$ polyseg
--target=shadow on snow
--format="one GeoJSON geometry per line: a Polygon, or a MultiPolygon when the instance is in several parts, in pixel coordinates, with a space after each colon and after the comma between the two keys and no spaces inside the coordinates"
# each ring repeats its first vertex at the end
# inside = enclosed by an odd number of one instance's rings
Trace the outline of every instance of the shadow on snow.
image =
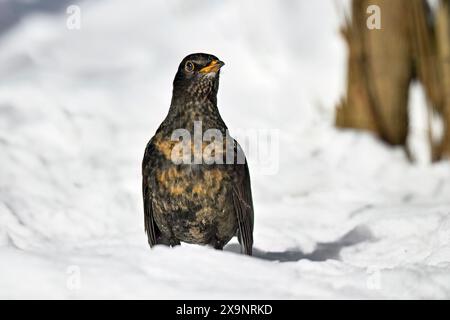
{"type": "MultiPolygon", "coordinates": [[[[356,245],[365,242],[375,240],[369,229],[363,226],[357,226],[339,239],[333,242],[318,243],[314,251],[310,253],[305,253],[298,249],[290,249],[278,252],[264,251],[257,248],[253,248],[253,257],[270,261],[289,262],[293,262],[305,259],[313,261],[325,261],[329,259],[339,260],[341,251],[342,249],[356,245]]],[[[223,249],[230,252],[240,253],[240,246],[237,244],[230,244],[223,249]]]]}

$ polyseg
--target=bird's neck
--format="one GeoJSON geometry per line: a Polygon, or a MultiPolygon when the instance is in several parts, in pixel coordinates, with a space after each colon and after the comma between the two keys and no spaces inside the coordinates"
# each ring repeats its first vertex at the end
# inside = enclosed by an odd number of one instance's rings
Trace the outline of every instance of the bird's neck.
{"type": "Polygon", "coordinates": [[[221,130],[226,128],[217,106],[217,95],[213,94],[202,97],[194,96],[183,94],[177,94],[174,92],[169,112],[166,121],[180,128],[185,128],[189,130],[193,126],[195,122],[201,121],[204,129],[217,129],[221,130]]]}
{"type": "Polygon", "coordinates": [[[174,90],[171,103],[170,111],[176,113],[195,112],[196,107],[206,107],[209,109],[204,111],[215,112],[219,113],[217,106],[217,93],[211,92],[206,95],[201,95],[185,93],[179,93],[174,90]]]}

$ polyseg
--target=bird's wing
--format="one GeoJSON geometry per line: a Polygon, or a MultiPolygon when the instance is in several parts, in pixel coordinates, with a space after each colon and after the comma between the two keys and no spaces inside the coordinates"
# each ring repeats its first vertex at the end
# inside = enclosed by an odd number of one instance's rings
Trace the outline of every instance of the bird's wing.
{"type": "Polygon", "coordinates": [[[150,248],[157,244],[157,242],[159,231],[155,223],[154,216],[153,218],[152,198],[150,176],[152,167],[152,154],[154,154],[154,146],[151,140],[147,146],[145,152],[142,164],[142,174],[143,178],[142,183],[143,200],[144,208],[144,221],[145,231],[147,235],[150,248]]]}
{"type": "MultiPolygon", "coordinates": [[[[244,164],[235,164],[235,173],[237,176],[237,182],[234,186],[233,191],[233,203],[238,222],[239,234],[239,240],[242,253],[248,255],[252,255],[253,237],[254,214],[252,196],[249,170],[247,162],[246,160],[244,164]]],[[[240,147],[238,144],[237,146],[238,150],[240,147]]]]}

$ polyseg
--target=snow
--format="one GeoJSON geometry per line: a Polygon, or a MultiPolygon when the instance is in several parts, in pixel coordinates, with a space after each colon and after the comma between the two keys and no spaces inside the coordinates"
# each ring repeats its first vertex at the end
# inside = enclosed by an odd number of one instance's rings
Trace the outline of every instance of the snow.
{"type": "MultiPolygon", "coordinates": [[[[48,15],[41,13],[28,16],[0,37],[0,298],[154,298],[207,299],[218,298],[273,299],[450,298],[450,168],[447,162],[431,165],[421,158],[417,164],[409,164],[402,150],[385,146],[369,134],[333,129],[333,107],[344,93],[346,48],[338,33],[341,17],[333,1],[161,1],[134,1],[132,6],[123,0],[81,2],[82,30],[67,30],[65,13],[48,15]],[[169,108],[172,80],[178,64],[185,55],[200,51],[213,53],[226,62],[221,78],[219,108],[232,133],[242,128],[274,130],[279,133],[278,173],[266,174],[250,162],[255,208],[255,258],[239,255],[235,239],[222,253],[205,247],[185,245],[172,249],[160,247],[149,251],[143,228],[140,166],[144,148],[169,108]]],[[[422,121],[420,88],[413,89],[414,120],[422,121]]],[[[413,144],[422,151],[425,128],[419,124],[413,126],[413,144]]]]}

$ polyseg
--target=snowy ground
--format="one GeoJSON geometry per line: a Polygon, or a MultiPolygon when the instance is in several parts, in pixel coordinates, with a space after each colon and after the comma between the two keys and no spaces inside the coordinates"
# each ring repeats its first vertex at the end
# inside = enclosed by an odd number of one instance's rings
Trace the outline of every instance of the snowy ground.
{"type": "MultiPolygon", "coordinates": [[[[0,298],[289,298],[438,298],[450,298],[450,165],[408,164],[401,150],[387,148],[368,134],[338,131],[332,128],[333,109],[345,86],[345,47],[338,35],[339,18],[332,0],[308,1],[133,1],[133,7],[124,0],[82,2],[82,28],[78,32],[66,29],[66,14],[31,15],[0,36],[0,298]],[[223,252],[196,246],[148,249],[143,229],[140,165],[144,146],[166,114],[170,101],[171,83],[179,61],[189,53],[198,51],[214,53],[227,63],[222,74],[219,101],[223,117],[232,131],[240,128],[275,129],[280,133],[279,171],[274,175],[265,175],[251,167],[256,215],[255,232],[255,258],[238,255],[236,241],[223,252]]],[[[418,146],[423,133],[417,125],[413,136],[418,146]]],[[[420,90],[414,88],[413,104],[420,105],[420,90]]]]}

